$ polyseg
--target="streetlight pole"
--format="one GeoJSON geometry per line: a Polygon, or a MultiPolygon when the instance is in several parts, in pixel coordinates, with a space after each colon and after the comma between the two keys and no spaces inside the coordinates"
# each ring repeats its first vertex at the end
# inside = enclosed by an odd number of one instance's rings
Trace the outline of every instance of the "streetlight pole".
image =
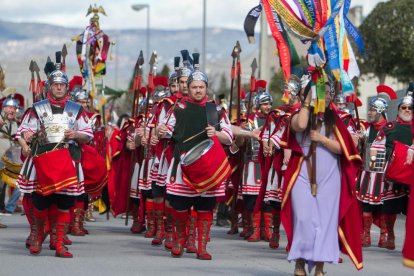
{"type": "Polygon", "coordinates": [[[203,38],[202,41],[202,62],[204,70],[205,73],[207,71],[206,56],[206,0],[203,0],[203,29],[202,34],[203,38]]]}
{"type": "Polygon", "coordinates": [[[149,4],[134,4],[133,6],[132,4],[132,9],[136,11],[139,11],[146,8],[147,10],[147,31],[146,48],[146,52],[144,56],[147,56],[149,59],[150,53],[150,8],[149,4]]]}

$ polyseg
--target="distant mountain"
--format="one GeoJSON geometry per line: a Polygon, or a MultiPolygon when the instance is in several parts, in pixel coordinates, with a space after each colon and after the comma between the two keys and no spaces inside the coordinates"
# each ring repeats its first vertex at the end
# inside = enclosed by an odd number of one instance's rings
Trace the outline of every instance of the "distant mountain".
{"type": "MultiPolygon", "coordinates": [[[[70,77],[79,72],[75,54],[75,43],[71,42],[71,38],[75,37],[83,31],[82,29],[66,28],[47,24],[31,23],[16,23],[0,21],[0,64],[6,71],[6,85],[15,87],[20,91],[25,92],[28,88],[30,77],[30,73],[28,69],[30,60],[34,58],[42,69],[48,55],[54,60],[54,53],[62,48],[63,44],[67,44],[69,53],[67,60],[68,73],[70,77]]],[[[105,84],[115,88],[126,89],[139,52],[142,49],[147,57],[145,62],[148,63],[148,55],[146,51],[146,29],[128,29],[126,30],[104,30],[115,44],[111,49],[112,60],[107,62],[107,75],[105,79],[105,84]]],[[[206,47],[207,72],[213,84],[212,88],[217,87],[221,74],[225,73],[229,77],[231,62],[231,52],[237,40],[241,41],[242,49],[242,63],[246,63],[243,67],[248,69],[253,57],[257,57],[258,45],[248,45],[244,31],[218,28],[208,28],[206,47]]],[[[172,69],[174,56],[178,56],[181,49],[187,49],[191,52],[196,51],[201,51],[202,45],[202,29],[164,30],[150,29],[150,48],[157,51],[158,59],[158,68],[161,69],[166,63],[172,69]]],[[[246,74],[245,81],[249,78],[246,74]]],[[[46,77],[42,73],[42,78],[46,77]]]]}

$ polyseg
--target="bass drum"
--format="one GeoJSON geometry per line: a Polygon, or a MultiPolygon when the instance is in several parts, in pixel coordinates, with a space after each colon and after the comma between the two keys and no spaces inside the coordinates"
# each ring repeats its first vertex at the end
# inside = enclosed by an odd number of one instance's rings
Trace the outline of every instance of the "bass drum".
{"type": "Polygon", "coordinates": [[[12,145],[4,154],[1,159],[1,167],[0,169],[3,182],[12,187],[16,187],[16,181],[19,175],[23,163],[21,159],[21,147],[17,145],[12,145]]]}

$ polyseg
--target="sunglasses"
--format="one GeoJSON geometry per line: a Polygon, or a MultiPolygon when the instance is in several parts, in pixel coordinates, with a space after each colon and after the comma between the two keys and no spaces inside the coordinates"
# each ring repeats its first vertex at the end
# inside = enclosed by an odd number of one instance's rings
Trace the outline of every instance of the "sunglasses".
{"type": "Polygon", "coordinates": [[[403,110],[409,109],[407,110],[412,110],[412,107],[410,106],[403,106],[399,107],[403,110]]]}

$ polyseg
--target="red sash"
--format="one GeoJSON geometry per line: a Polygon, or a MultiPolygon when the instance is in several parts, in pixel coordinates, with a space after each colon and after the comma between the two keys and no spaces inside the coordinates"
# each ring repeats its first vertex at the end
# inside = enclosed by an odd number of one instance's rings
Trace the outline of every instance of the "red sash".
{"type": "Polygon", "coordinates": [[[78,179],[73,161],[67,148],[63,148],[44,153],[33,157],[33,161],[36,171],[38,182],[36,189],[36,192],[44,196],[46,196],[60,191],[73,185],[78,185],[78,179]]]}

